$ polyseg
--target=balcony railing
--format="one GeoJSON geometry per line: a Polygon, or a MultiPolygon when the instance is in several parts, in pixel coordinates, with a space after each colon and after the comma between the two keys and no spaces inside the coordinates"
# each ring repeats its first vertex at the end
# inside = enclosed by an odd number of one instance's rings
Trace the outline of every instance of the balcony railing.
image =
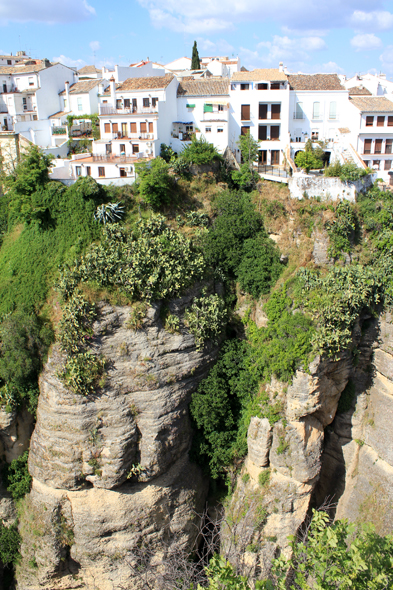
{"type": "Polygon", "coordinates": [[[270,165],[258,165],[258,173],[263,174],[271,175],[280,177],[287,178],[288,176],[287,172],[283,169],[278,166],[270,165]]]}
{"type": "Polygon", "coordinates": [[[105,106],[99,105],[99,115],[110,115],[114,114],[123,115],[130,115],[158,114],[158,107],[144,107],[116,108],[112,106],[105,106]]]}
{"type": "Polygon", "coordinates": [[[67,131],[67,130],[66,126],[52,126],[51,129],[52,135],[66,135],[67,131]]]}
{"type": "Polygon", "coordinates": [[[130,156],[119,156],[112,154],[92,154],[92,158],[93,162],[104,162],[117,164],[120,163],[132,163],[136,160],[145,157],[144,152],[140,152],[130,156]]]}
{"type": "Polygon", "coordinates": [[[293,119],[301,119],[301,120],[305,119],[305,117],[304,113],[294,112],[293,115],[293,119]]]}

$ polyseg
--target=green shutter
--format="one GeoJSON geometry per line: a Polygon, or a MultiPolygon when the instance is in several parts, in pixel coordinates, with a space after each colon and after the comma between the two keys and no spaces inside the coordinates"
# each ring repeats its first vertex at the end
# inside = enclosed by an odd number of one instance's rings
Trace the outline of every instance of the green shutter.
{"type": "Polygon", "coordinates": [[[205,104],[204,107],[204,112],[213,112],[213,105],[211,104],[205,104]]]}
{"type": "Polygon", "coordinates": [[[186,107],[189,108],[195,108],[195,104],[187,104],[186,107]]]}

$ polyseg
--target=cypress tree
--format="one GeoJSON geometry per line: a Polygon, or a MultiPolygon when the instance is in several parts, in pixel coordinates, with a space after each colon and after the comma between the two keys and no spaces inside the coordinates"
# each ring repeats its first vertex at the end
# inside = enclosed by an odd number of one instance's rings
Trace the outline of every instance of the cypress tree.
{"type": "Polygon", "coordinates": [[[197,47],[197,43],[195,40],[194,43],[192,53],[192,57],[191,70],[196,70],[200,69],[200,62],[199,55],[197,47]]]}

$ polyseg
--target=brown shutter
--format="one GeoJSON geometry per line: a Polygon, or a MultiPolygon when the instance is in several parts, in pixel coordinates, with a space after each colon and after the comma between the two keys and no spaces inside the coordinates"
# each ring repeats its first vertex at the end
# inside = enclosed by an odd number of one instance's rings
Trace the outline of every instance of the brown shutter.
{"type": "Polygon", "coordinates": [[[364,153],[366,154],[370,154],[371,152],[372,139],[365,139],[364,142],[364,153]]]}
{"type": "Polygon", "coordinates": [[[147,126],[146,122],[141,122],[140,125],[140,132],[142,133],[146,133],[147,131],[147,126]]]}
{"type": "Polygon", "coordinates": [[[244,120],[250,120],[250,105],[241,105],[241,119],[244,120]]]}
{"type": "Polygon", "coordinates": [[[137,124],[136,122],[132,122],[130,123],[131,133],[137,133],[137,124]]]}
{"type": "Polygon", "coordinates": [[[382,127],[384,126],[385,118],[384,116],[378,116],[377,119],[377,125],[378,127],[382,127]]]}
{"type": "Polygon", "coordinates": [[[267,139],[267,127],[265,124],[264,126],[260,125],[259,128],[258,139],[262,141],[267,139]]]}
{"type": "Polygon", "coordinates": [[[149,122],[149,133],[153,133],[153,122],[149,122]]]}
{"type": "Polygon", "coordinates": [[[104,129],[105,133],[110,133],[110,123],[104,123],[104,129]]]}
{"type": "Polygon", "coordinates": [[[250,129],[248,126],[242,126],[241,129],[241,135],[245,136],[246,135],[249,133],[250,129]]]}
{"type": "Polygon", "coordinates": [[[390,154],[392,153],[392,139],[387,139],[386,142],[385,149],[385,153],[390,154]]]}
{"type": "Polygon", "coordinates": [[[118,123],[113,123],[112,126],[112,131],[113,133],[117,133],[118,131],[118,123]]]}
{"type": "Polygon", "coordinates": [[[382,153],[382,139],[376,139],[375,142],[375,153],[378,154],[382,153]]]}
{"type": "Polygon", "coordinates": [[[259,104],[259,119],[263,119],[263,120],[267,119],[267,104],[259,104]]]}
{"type": "Polygon", "coordinates": [[[281,104],[272,104],[271,107],[271,118],[274,119],[280,119],[281,108],[281,104]]]}
{"type": "Polygon", "coordinates": [[[272,140],[275,139],[279,139],[279,135],[280,127],[278,126],[271,126],[270,131],[270,137],[272,140]]]}
{"type": "Polygon", "coordinates": [[[374,122],[374,117],[372,116],[366,116],[366,126],[373,126],[374,122]]]}
{"type": "Polygon", "coordinates": [[[393,116],[388,116],[388,126],[393,126],[393,116]]]}

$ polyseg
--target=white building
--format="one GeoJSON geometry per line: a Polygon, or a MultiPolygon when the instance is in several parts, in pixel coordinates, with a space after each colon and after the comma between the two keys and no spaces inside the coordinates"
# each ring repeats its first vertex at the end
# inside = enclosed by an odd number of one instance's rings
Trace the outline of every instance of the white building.
{"type": "Polygon", "coordinates": [[[91,79],[99,79],[103,77],[102,72],[103,71],[97,68],[93,65],[87,65],[78,70],[77,73],[78,80],[91,79]]]}
{"type": "Polygon", "coordinates": [[[229,139],[229,146],[240,161],[240,152],[237,145],[239,134],[245,135],[249,132],[260,145],[259,154],[259,165],[283,165],[285,161],[285,153],[289,143],[288,115],[289,109],[289,85],[286,74],[281,69],[257,69],[250,72],[241,71],[233,74],[230,83],[229,139]]]}
{"type": "Polygon", "coordinates": [[[392,167],[393,155],[393,102],[382,96],[358,96],[350,98],[347,123],[349,131],[349,140],[360,155],[366,165],[372,168],[378,172],[378,176],[389,182],[391,176],[389,172],[393,171],[392,167]]]}
{"type": "Polygon", "coordinates": [[[348,97],[348,90],[342,86],[339,77],[335,74],[296,74],[298,75],[287,75],[290,87],[289,118],[289,129],[291,141],[291,157],[295,156],[297,152],[303,150],[308,139],[314,142],[319,141],[326,142],[327,152],[334,150],[334,143],[338,141],[339,129],[347,125],[348,97]]]}
{"type": "Polygon", "coordinates": [[[344,79],[342,83],[348,89],[352,89],[355,87],[364,87],[374,96],[385,96],[393,101],[393,82],[386,79],[386,75],[381,73],[382,74],[376,75],[367,73],[363,75],[358,74],[348,79],[344,79]]]}
{"type": "Polygon", "coordinates": [[[197,138],[203,137],[210,143],[214,144],[218,151],[223,153],[228,144],[229,136],[229,80],[189,80],[180,82],[177,91],[177,118],[173,123],[170,144],[174,151],[180,153],[184,144],[191,140],[191,135],[195,133],[197,138]]]}

